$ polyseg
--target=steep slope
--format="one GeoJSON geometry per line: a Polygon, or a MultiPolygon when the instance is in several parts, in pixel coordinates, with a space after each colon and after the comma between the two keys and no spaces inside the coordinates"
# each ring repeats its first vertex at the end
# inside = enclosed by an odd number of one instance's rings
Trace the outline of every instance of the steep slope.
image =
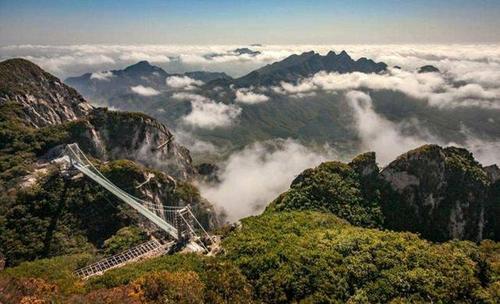
{"type": "Polygon", "coordinates": [[[453,147],[443,148],[433,145],[427,145],[402,155],[379,172],[374,153],[368,153],[358,156],[349,164],[334,162],[323,163],[316,168],[306,170],[293,181],[290,190],[281,195],[268,207],[267,212],[283,210],[318,210],[330,212],[356,225],[367,227],[381,227],[399,231],[410,231],[419,233],[425,238],[435,241],[443,241],[453,239],[480,241],[484,239],[499,240],[498,222],[500,201],[498,199],[498,181],[489,177],[487,172],[473,157],[471,153],[463,149],[453,147]]]}
{"type": "Polygon", "coordinates": [[[383,201],[387,227],[392,229],[413,231],[421,233],[425,237],[440,241],[450,239],[464,239],[479,241],[486,238],[499,239],[498,231],[493,230],[492,222],[500,216],[498,212],[498,200],[494,203],[495,197],[491,196],[491,189],[494,181],[488,177],[486,170],[474,159],[471,153],[464,149],[452,147],[442,148],[435,145],[428,145],[408,152],[392,162],[381,171],[381,178],[390,185],[390,191],[386,191],[383,201]]]}
{"type": "Polygon", "coordinates": [[[72,138],[77,141],[84,150],[102,160],[117,159],[129,159],[155,169],[161,170],[181,179],[190,179],[195,174],[189,150],[178,144],[169,129],[154,119],[144,114],[137,113],[108,111],[106,108],[96,108],[88,116],[72,125],[70,129],[72,138]]]}
{"type": "Polygon", "coordinates": [[[262,85],[273,85],[278,84],[282,81],[290,82],[294,82],[301,78],[310,76],[320,71],[344,73],[354,72],[373,73],[378,73],[386,70],[387,66],[385,63],[378,63],[366,58],[361,58],[355,61],[344,51],[338,54],[332,51],[324,56],[311,51],[296,55],[292,55],[281,61],[267,65],[235,80],[235,84],[241,87],[257,86],[262,85]]]}
{"type": "Polygon", "coordinates": [[[25,122],[34,127],[42,127],[80,118],[87,114],[91,111],[92,106],[84,100],[82,96],[73,89],[65,85],[58,79],[27,60],[21,59],[13,59],[0,62],[0,105],[11,102],[17,103],[22,106],[22,113],[18,113],[25,122]]]}
{"type": "MultiPolygon", "coordinates": [[[[151,167],[163,170],[170,174],[180,178],[190,178],[195,172],[191,164],[191,158],[188,150],[177,143],[170,131],[162,124],[150,117],[137,113],[124,113],[112,112],[105,109],[95,109],[73,89],[65,85],[56,78],[28,61],[20,59],[13,59],[0,63],[2,82],[2,93],[4,97],[0,97],[0,107],[2,107],[2,120],[4,124],[2,148],[16,141],[15,137],[25,137],[29,130],[21,130],[23,124],[28,128],[63,125],[55,132],[68,131],[65,139],[59,138],[64,144],[72,140],[81,144],[85,151],[101,159],[130,159],[151,167]]],[[[144,62],[127,68],[125,74],[130,75],[141,75],[151,71],[158,72],[159,68],[153,67],[144,62]]],[[[43,152],[47,152],[49,147],[45,147],[43,152]]]]}

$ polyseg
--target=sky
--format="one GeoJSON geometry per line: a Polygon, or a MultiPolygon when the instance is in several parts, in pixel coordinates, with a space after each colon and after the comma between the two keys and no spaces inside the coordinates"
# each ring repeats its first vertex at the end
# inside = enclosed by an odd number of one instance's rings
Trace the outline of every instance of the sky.
{"type": "Polygon", "coordinates": [[[347,1],[307,1],[289,0],[285,1],[265,0],[244,1],[236,0],[163,0],[145,0],[141,1],[119,0],[0,0],[0,45],[27,44],[46,44],[50,45],[77,44],[247,44],[255,43],[272,44],[320,44],[343,43],[365,44],[382,43],[493,43],[500,42],[500,1],[484,0],[469,1],[461,0],[440,0],[374,1],[369,0],[347,1]]]}

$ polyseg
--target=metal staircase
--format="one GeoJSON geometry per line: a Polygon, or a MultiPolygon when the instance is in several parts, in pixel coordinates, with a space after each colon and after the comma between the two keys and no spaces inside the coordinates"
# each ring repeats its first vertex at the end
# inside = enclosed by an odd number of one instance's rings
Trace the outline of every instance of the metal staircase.
{"type": "Polygon", "coordinates": [[[160,255],[175,243],[171,242],[166,245],[163,245],[156,240],[151,240],[149,241],[129,249],[116,255],[109,257],[85,267],[81,268],[73,273],[78,277],[84,279],[97,275],[101,275],[106,271],[111,269],[120,267],[126,264],[148,257],[152,257],[160,255]]]}

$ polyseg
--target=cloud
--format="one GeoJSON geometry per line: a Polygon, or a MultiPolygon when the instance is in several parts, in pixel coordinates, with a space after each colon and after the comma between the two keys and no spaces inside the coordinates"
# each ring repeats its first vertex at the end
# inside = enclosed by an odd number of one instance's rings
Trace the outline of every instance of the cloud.
{"type": "Polygon", "coordinates": [[[31,60],[60,77],[74,76],[88,72],[116,69],[120,69],[141,60],[147,60],[159,65],[171,73],[179,73],[196,70],[221,71],[233,76],[240,76],[265,65],[285,58],[291,55],[313,50],[325,55],[330,50],[338,52],[345,49],[354,59],[365,57],[385,62],[390,66],[397,65],[408,71],[412,71],[423,65],[430,64],[435,65],[442,71],[456,79],[471,80],[484,85],[497,85],[500,81],[500,48],[498,44],[472,44],[468,45],[310,45],[278,45],[250,46],[251,50],[262,52],[254,56],[232,52],[235,48],[245,47],[241,45],[60,45],[13,45],[0,47],[0,59],[22,57],[31,60]]]}
{"type": "Polygon", "coordinates": [[[203,81],[193,79],[187,76],[171,76],[166,78],[166,85],[172,88],[177,89],[191,90],[198,86],[204,85],[203,81]]]}
{"type": "Polygon", "coordinates": [[[114,75],[112,71],[105,71],[101,72],[96,72],[91,74],[90,79],[93,79],[105,81],[109,81],[110,79],[110,78],[114,77],[114,75]]]}
{"type": "Polygon", "coordinates": [[[190,153],[191,151],[191,155],[198,154],[202,155],[206,157],[207,153],[210,154],[218,153],[219,152],[216,146],[209,142],[202,140],[198,139],[195,135],[188,131],[182,129],[178,129],[173,132],[175,135],[177,140],[180,144],[189,148],[190,153]]]}
{"type": "Polygon", "coordinates": [[[123,61],[132,61],[136,62],[145,60],[152,63],[166,63],[170,62],[170,58],[168,56],[160,54],[152,54],[147,52],[135,51],[133,52],[128,52],[121,55],[118,58],[123,61]]]}
{"type": "Polygon", "coordinates": [[[135,86],[131,87],[131,90],[135,93],[139,95],[146,96],[155,96],[160,94],[160,92],[154,88],[142,86],[143,85],[137,85],[139,86],[135,86]]]}
{"type": "Polygon", "coordinates": [[[172,95],[172,98],[179,100],[190,100],[192,111],[181,119],[184,123],[184,124],[199,128],[212,129],[222,127],[227,127],[231,125],[241,113],[242,109],[236,105],[220,103],[206,97],[196,94],[181,92],[172,95]]]}
{"type": "Polygon", "coordinates": [[[266,205],[280,194],[288,189],[293,179],[306,168],[314,167],[327,160],[336,158],[334,152],[327,148],[320,152],[304,146],[294,140],[288,139],[253,144],[238,152],[234,153],[222,164],[220,174],[221,184],[214,185],[200,184],[200,190],[203,196],[227,212],[229,221],[234,221],[246,216],[259,213],[264,209],[266,205]]]}
{"type": "Polygon", "coordinates": [[[398,156],[410,150],[425,144],[437,144],[443,146],[453,146],[464,147],[473,153],[475,158],[483,164],[487,165],[495,163],[500,163],[500,140],[486,139],[479,138],[466,130],[461,130],[465,137],[464,143],[446,142],[434,136],[429,132],[417,121],[407,121],[406,123],[396,124],[388,120],[375,112],[370,96],[364,92],[356,91],[349,91],[345,95],[347,101],[353,110],[354,116],[355,126],[361,141],[359,149],[360,152],[369,151],[375,151],[377,155],[377,160],[383,167],[398,156]],[[419,134],[415,134],[409,135],[404,132],[408,125],[413,125],[413,129],[421,130],[419,134]]]}
{"type": "Polygon", "coordinates": [[[374,111],[372,101],[368,94],[358,91],[350,91],[345,96],[354,113],[354,119],[359,136],[361,140],[360,151],[375,151],[379,162],[384,165],[393,160],[399,155],[409,150],[413,149],[426,143],[423,139],[413,136],[402,134],[401,126],[397,125],[382,117],[374,111]]]}
{"type": "Polygon", "coordinates": [[[266,95],[262,94],[255,93],[248,89],[239,89],[235,92],[236,96],[235,101],[238,102],[249,104],[256,104],[268,101],[270,99],[266,95]]]}
{"type": "Polygon", "coordinates": [[[430,106],[442,108],[467,107],[478,107],[500,109],[500,88],[486,88],[476,83],[471,83],[457,87],[444,75],[437,73],[420,73],[404,71],[396,69],[392,69],[388,73],[382,74],[369,74],[357,72],[343,74],[320,72],[309,78],[304,79],[297,84],[283,82],[277,87],[272,87],[273,91],[277,93],[296,97],[300,94],[310,94],[320,90],[330,92],[367,89],[376,90],[387,90],[398,91],[415,98],[426,100],[430,106]]]}

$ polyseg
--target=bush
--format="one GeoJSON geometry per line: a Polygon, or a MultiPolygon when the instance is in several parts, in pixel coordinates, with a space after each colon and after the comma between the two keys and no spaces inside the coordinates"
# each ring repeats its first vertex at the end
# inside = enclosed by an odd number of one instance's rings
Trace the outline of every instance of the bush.
{"type": "Polygon", "coordinates": [[[146,241],[148,238],[147,234],[144,231],[137,227],[129,226],[130,227],[125,227],[118,230],[115,235],[105,241],[103,245],[103,248],[106,255],[113,255],[140,244],[146,241]]]}
{"type": "Polygon", "coordinates": [[[452,242],[439,245],[420,239],[415,234],[390,232],[354,227],[330,214],[311,212],[276,212],[242,220],[242,228],[228,237],[223,244],[227,254],[227,258],[238,266],[254,288],[254,297],[266,303],[286,303],[303,301],[307,303],[374,303],[403,302],[468,303],[495,302],[494,292],[488,289],[497,289],[498,285],[492,280],[483,281],[479,275],[481,267],[478,247],[471,242],[452,242]]]}
{"type": "Polygon", "coordinates": [[[301,173],[293,182],[289,190],[281,195],[268,206],[267,211],[315,210],[331,212],[339,217],[348,220],[351,224],[367,227],[380,227],[383,222],[383,217],[379,203],[378,198],[371,193],[365,193],[364,189],[361,185],[361,178],[359,174],[348,165],[340,162],[326,162],[313,169],[308,169],[301,173]]]}

